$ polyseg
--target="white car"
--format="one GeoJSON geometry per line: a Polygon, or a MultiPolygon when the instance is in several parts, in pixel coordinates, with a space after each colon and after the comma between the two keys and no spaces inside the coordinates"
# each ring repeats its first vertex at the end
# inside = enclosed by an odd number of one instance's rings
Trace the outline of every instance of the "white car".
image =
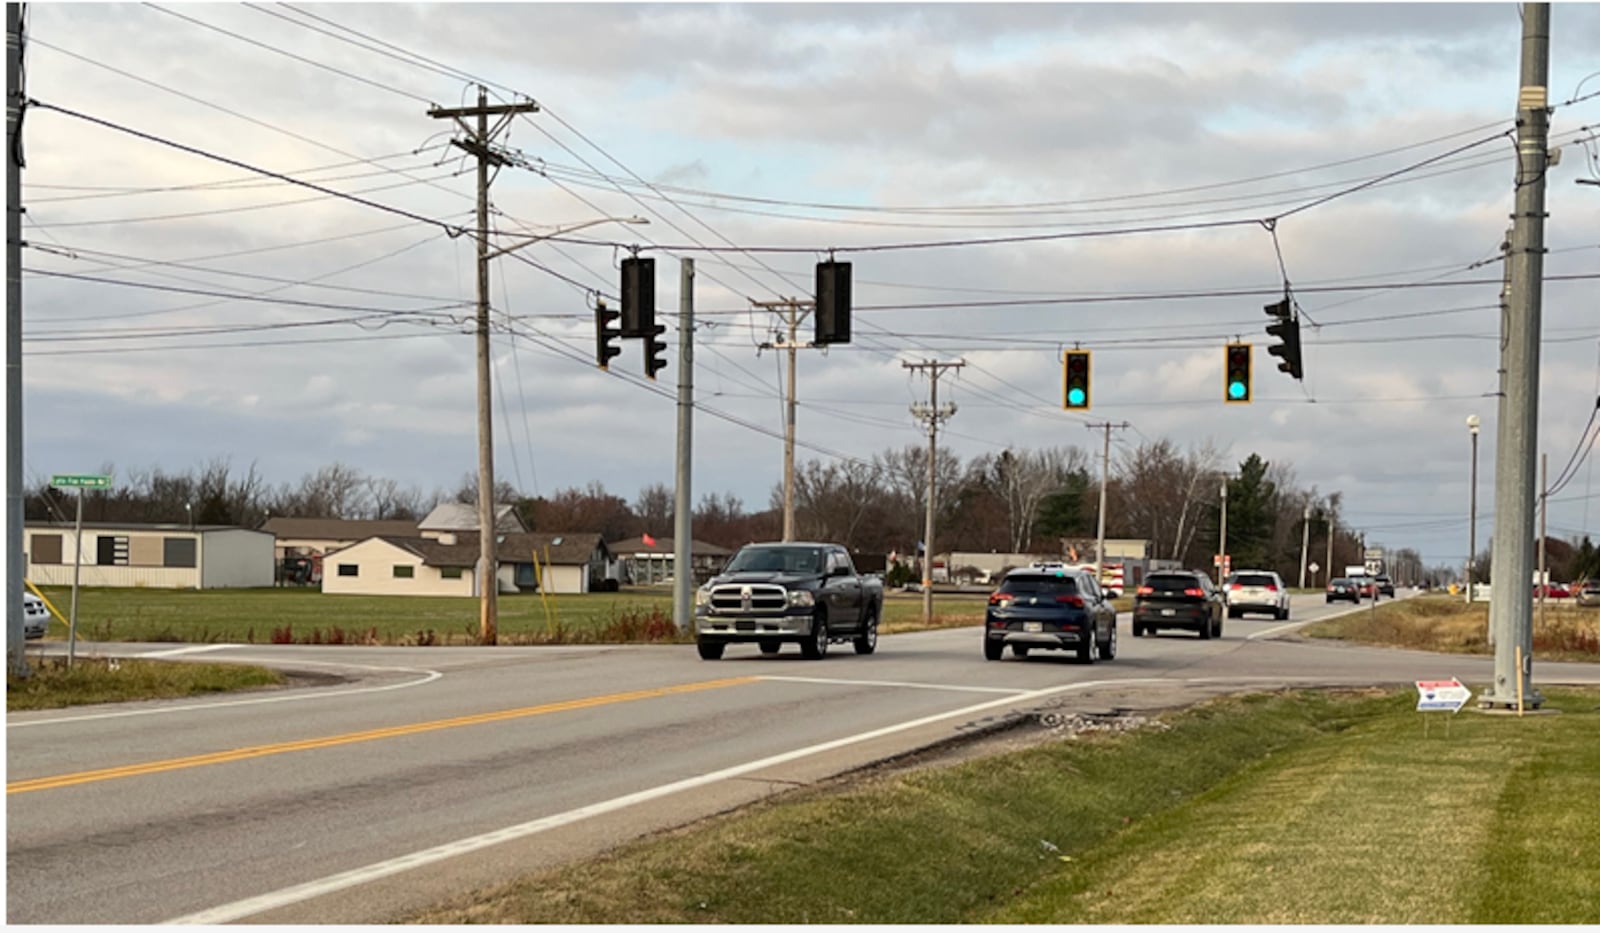
{"type": "Polygon", "coordinates": [[[25,638],[30,639],[43,638],[47,631],[50,619],[50,613],[42,599],[30,592],[25,591],[23,595],[24,613],[24,630],[25,638]]]}
{"type": "Polygon", "coordinates": [[[1242,617],[1246,612],[1269,613],[1279,620],[1288,620],[1290,613],[1289,591],[1275,571],[1241,570],[1231,574],[1226,578],[1223,589],[1227,606],[1228,618],[1233,619],[1242,617]]]}

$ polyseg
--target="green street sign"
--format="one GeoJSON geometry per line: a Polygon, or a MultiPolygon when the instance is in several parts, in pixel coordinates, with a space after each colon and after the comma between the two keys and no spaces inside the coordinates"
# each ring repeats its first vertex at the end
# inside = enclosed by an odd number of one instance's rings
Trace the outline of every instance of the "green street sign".
{"type": "Polygon", "coordinates": [[[60,488],[108,488],[111,484],[111,477],[106,475],[89,475],[56,474],[51,477],[50,485],[60,488]]]}

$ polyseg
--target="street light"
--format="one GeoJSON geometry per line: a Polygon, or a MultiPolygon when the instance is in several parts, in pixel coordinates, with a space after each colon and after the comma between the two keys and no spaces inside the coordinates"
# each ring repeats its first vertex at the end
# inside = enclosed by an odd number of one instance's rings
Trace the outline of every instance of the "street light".
{"type": "MultiPolygon", "coordinates": [[[[636,217],[601,217],[565,226],[492,251],[481,233],[478,245],[478,311],[476,325],[478,448],[478,491],[480,534],[480,559],[474,574],[480,592],[480,642],[491,645],[497,643],[497,607],[498,567],[496,543],[491,407],[491,372],[489,342],[488,260],[559,235],[603,223],[647,224],[648,219],[636,217]]],[[[484,186],[481,161],[479,203],[480,231],[484,229],[484,186]]]]}
{"type": "Polygon", "coordinates": [[[1470,604],[1473,599],[1473,564],[1475,560],[1475,551],[1478,445],[1480,426],[1480,418],[1476,415],[1470,415],[1465,419],[1471,435],[1472,460],[1471,467],[1469,521],[1469,552],[1466,565],[1466,601],[1470,604]]]}

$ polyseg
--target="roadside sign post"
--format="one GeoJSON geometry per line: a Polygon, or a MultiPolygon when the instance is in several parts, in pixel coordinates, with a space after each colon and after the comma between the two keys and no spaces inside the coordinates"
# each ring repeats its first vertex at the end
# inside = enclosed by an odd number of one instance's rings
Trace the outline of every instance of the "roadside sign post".
{"type": "Polygon", "coordinates": [[[83,489],[88,488],[101,489],[110,488],[111,476],[94,474],[56,474],[51,477],[50,485],[57,488],[75,488],[77,493],[74,541],[73,581],[70,600],[67,663],[69,669],[73,666],[75,659],[75,643],[79,584],[81,567],[82,545],[81,537],[83,504],[83,489]]]}
{"type": "MultiPolygon", "coordinates": [[[[1446,711],[1455,714],[1471,699],[1472,691],[1455,678],[1447,680],[1416,681],[1415,685],[1419,696],[1416,709],[1421,712],[1446,711]]],[[[1427,720],[1424,719],[1424,734],[1427,735],[1427,720]]]]}
{"type": "Polygon", "coordinates": [[[1315,562],[1310,563],[1308,568],[1312,576],[1313,587],[1315,587],[1316,574],[1320,571],[1320,565],[1315,562]]]}

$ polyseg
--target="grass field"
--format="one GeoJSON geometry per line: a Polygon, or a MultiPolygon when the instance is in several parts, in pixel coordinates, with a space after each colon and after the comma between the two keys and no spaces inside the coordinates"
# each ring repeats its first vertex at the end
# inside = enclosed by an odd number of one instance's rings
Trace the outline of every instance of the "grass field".
{"type": "Polygon", "coordinates": [[[24,680],[8,674],[6,702],[8,711],[58,708],[86,704],[181,697],[277,685],[286,682],[283,674],[260,667],[241,665],[78,657],[69,669],[64,658],[45,658],[30,663],[31,675],[24,680]]]}
{"type": "Polygon", "coordinates": [[[1164,717],[1163,728],[1053,740],[1021,751],[960,764],[847,779],[837,788],[807,789],[666,835],[626,845],[607,856],[477,892],[407,919],[421,923],[1476,923],[1592,923],[1600,920],[1593,882],[1600,872],[1600,693],[1547,689],[1547,707],[1562,714],[1519,717],[1414,712],[1411,692],[1284,693],[1225,699],[1164,717]]]}
{"type": "MultiPolygon", "coordinates": [[[[1488,610],[1487,603],[1466,604],[1462,598],[1440,594],[1379,603],[1375,612],[1363,611],[1306,626],[1298,630],[1303,636],[1454,653],[1492,654],[1487,638],[1488,610]]],[[[1547,604],[1544,624],[1540,625],[1538,609],[1534,609],[1533,652],[1541,660],[1600,660],[1600,609],[1568,605],[1547,604]]]]}
{"type": "MultiPolygon", "coordinates": [[[[342,596],[304,589],[196,590],[80,588],[77,632],[81,639],[99,641],[362,644],[399,645],[461,645],[478,643],[479,601],[471,597],[342,596]]],[[[536,595],[502,596],[499,601],[499,642],[505,644],[689,642],[693,637],[678,633],[672,623],[672,595],[666,588],[618,592],[552,596],[545,600],[536,595]]],[[[880,632],[981,624],[988,594],[935,594],[933,626],[923,625],[921,596],[896,593],[886,597],[880,632]]],[[[63,617],[69,612],[70,589],[46,586],[42,592],[63,617]]],[[[48,637],[65,638],[66,624],[53,620],[48,637]]]]}

